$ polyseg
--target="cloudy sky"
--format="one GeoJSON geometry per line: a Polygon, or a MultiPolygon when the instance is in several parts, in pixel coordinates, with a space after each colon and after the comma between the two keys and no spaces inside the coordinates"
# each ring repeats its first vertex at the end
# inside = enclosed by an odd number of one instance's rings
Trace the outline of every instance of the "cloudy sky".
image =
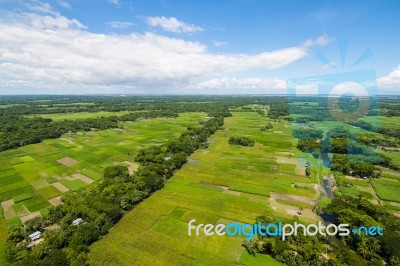
{"type": "Polygon", "coordinates": [[[371,69],[376,73],[376,80],[380,94],[400,94],[400,37],[398,33],[400,6],[397,1],[282,1],[222,0],[218,1],[156,0],[0,0],[0,94],[232,94],[285,94],[287,81],[298,77],[320,76],[371,69]]]}

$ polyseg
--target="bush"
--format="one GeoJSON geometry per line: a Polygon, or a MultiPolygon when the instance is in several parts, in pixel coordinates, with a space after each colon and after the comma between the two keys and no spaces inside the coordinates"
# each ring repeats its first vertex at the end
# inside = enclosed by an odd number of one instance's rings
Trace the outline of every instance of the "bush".
{"type": "Polygon", "coordinates": [[[255,142],[255,141],[250,139],[246,137],[230,137],[229,140],[229,144],[235,145],[248,146],[254,146],[255,142]]]}

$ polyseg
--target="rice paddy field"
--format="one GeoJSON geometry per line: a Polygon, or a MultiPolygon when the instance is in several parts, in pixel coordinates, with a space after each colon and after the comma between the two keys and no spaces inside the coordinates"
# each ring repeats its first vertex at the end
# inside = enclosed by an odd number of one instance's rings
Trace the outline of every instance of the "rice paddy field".
{"type": "Polygon", "coordinates": [[[392,117],[374,116],[367,116],[361,119],[364,121],[373,124],[379,124],[386,127],[400,127],[400,117],[392,117]]]}
{"type": "Polygon", "coordinates": [[[155,193],[128,213],[103,239],[95,243],[91,249],[90,260],[93,265],[282,265],[268,256],[250,256],[241,245],[245,238],[225,236],[188,236],[187,229],[188,222],[193,219],[198,223],[225,224],[237,221],[241,223],[254,223],[257,216],[262,215],[274,216],[278,219],[287,220],[297,216],[304,222],[316,222],[319,218],[310,210],[320,196],[311,178],[304,175],[304,164],[309,158],[305,155],[299,159],[295,156],[295,140],[292,139],[290,126],[285,122],[272,122],[274,128],[268,131],[259,131],[269,119],[254,112],[234,112],[232,117],[225,119],[225,129],[217,131],[209,140],[209,147],[195,152],[187,163],[168,181],[163,189],[155,193]],[[254,147],[246,147],[227,144],[229,137],[235,135],[246,136],[257,141],[254,147]],[[300,202],[304,208],[302,215],[298,215],[300,202]]]}
{"type": "Polygon", "coordinates": [[[82,119],[93,118],[104,117],[117,116],[121,116],[132,112],[125,111],[117,112],[110,112],[103,111],[99,112],[86,112],[66,113],[61,113],[45,114],[41,114],[26,116],[31,118],[36,117],[49,118],[55,121],[69,120],[82,119]]]}
{"type": "Polygon", "coordinates": [[[87,186],[101,179],[105,167],[115,164],[124,164],[135,168],[134,159],[138,150],[147,146],[160,144],[170,139],[177,138],[187,127],[196,125],[205,118],[206,114],[202,113],[182,113],[177,119],[160,118],[123,123],[123,128],[98,131],[82,132],[73,135],[65,134],[59,139],[46,140],[39,144],[28,145],[14,150],[10,150],[0,153],[0,200],[1,204],[0,213],[0,265],[2,265],[3,244],[5,240],[7,229],[19,226],[25,221],[41,215],[49,206],[60,204],[60,196],[67,191],[74,191],[87,186]]]}

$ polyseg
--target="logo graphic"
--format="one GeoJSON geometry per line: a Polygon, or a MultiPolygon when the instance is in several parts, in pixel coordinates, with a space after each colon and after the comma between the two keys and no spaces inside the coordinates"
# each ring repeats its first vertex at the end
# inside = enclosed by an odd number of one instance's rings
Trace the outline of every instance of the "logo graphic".
{"type": "Polygon", "coordinates": [[[325,236],[333,236],[337,235],[342,236],[348,236],[351,232],[354,234],[369,236],[383,236],[383,228],[379,226],[373,226],[367,227],[363,226],[350,230],[348,224],[338,224],[340,225],[333,224],[325,225],[320,222],[317,224],[311,224],[305,225],[301,223],[285,224],[281,222],[275,223],[271,223],[264,225],[260,222],[256,224],[242,224],[236,221],[227,225],[223,224],[219,224],[215,225],[211,224],[203,224],[193,225],[197,221],[193,218],[188,224],[188,235],[192,237],[192,233],[197,236],[201,234],[208,236],[216,235],[221,236],[225,235],[232,236],[246,236],[246,240],[249,241],[255,236],[260,235],[260,236],[279,237],[284,241],[289,236],[302,234],[306,236],[314,236],[318,234],[325,236]]]}
{"type": "MultiPolygon", "coordinates": [[[[353,128],[359,128],[371,131],[379,131],[381,128],[381,122],[374,120],[374,128],[363,119],[371,112],[375,116],[380,117],[380,110],[377,97],[378,93],[376,82],[376,72],[372,69],[353,70],[372,56],[372,53],[370,49],[365,50],[345,71],[346,61],[348,51],[346,39],[338,41],[342,69],[339,72],[337,65],[321,52],[317,52],[316,59],[332,69],[334,72],[330,74],[296,78],[287,80],[288,100],[292,132],[300,129],[322,129],[325,137],[328,131],[335,127],[341,127],[355,135],[354,140],[362,130],[353,130],[353,128]],[[304,108],[299,115],[299,99],[305,103],[310,95],[318,102],[316,106],[309,106],[307,113],[304,108]],[[327,122],[330,126],[325,126],[323,122],[327,122]]],[[[375,163],[380,161],[380,153],[374,153],[369,159],[356,151],[352,142],[348,140],[346,158],[349,163],[375,163]]],[[[332,148],[327,145],[320,145],[323,147],[314,154],[325,155],[332,152],[332,148]]],[[[369,148],[364,145],[364,155],[369,148]]],[[[329,163],[324,163],[326,167],[329,167],[329,163]]]]}

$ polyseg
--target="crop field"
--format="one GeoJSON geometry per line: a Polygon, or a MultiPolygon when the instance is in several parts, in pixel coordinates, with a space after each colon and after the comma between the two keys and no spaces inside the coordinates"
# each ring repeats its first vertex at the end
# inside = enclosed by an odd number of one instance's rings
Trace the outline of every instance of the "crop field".
{"type": "Polygon", "coordinates": [[[232,117],[225,119],[225,129],[217,131],[209,140],[209,148],[197,150],[190,158],[189,162],[170,179],[162,190],[158,191],[127,214],[110,232],[105,238],[95,243],[92,247],[90,259],[96,265],[131,265],[132,261],[139,265],[232,265],[240,263],[244,265],[282,265],[268,256],[249,256],[241,245],[244,237],[188,236],[187,229],[188,222],[195,218],[197,223],[228,223],[236,221],[243,223],[254,223],[257,216],[266,214],[282,220],[290,220],[296,215],[304,222],[315,222],[318,218],[312,213],[311,209],[319,195],[310,177],[304,175],[304,159],[295,158],[295,146],[296,141],[292,139],[289,125],[284,122],[271,122],[275,128],[268,131],[259,131],[268,122],[266,117],[253,112],[235,112],[232,117]],[[244,136],[257,141],[253,147],[246,147],[227,144],[229,137],[237,135],[244,136]],[[298,215],[299,206],[304,207],[303,215],[298,215]],[[295,187],[294,184],[303,184],[295,187]]]}
{"type": "Polygon", "coordinates": [[[361,119],[364,121],[375,125],[381,125],[387,127],[400,127],[400,117],[392,117],[374,116],[367,116],[361,119]]]}
{"type": "Polygon", "coordinates": [[[132,112],[125,111],[117,112],[108,112],[103,111],[99,112],[85,112],[67,113],[63,113],[45,114],[41,114],[26,116],[31,118],[37,116],[35,117],[49,118],[55,121],[69,120],[82,119],[93,118],[104,117],[117,116],[121,116],[132,112]]]}
{"type": "Polygon", "coordinates": [[[399,179],[395,179],[383,176],[379,179],[375,180],[371,180],[371,183],[375,190],[379,198],[382,200],[394,202],[400,202],[400,197],[399,193],[400,185],[400,181],[399,179]]]}
{"type": "Polygon", "coordinates": [[[1,237],[5,236],[6,226],[10,228],[21,225],[21,220],[38,215],[48,207],[58,202],[57,197],[70,190],[74,191],[86,186],[102,178],[104,168],[114,164],[133,162],[137,151],[143,147],[161,143],[169,139],[178,137],[187,127],[196,125],[205,118],[205,113],[183,113],[176,119],[161,118],[123,123],[123,129],[113,129],[78,133],[74,135],[66,134],[59,139],[46,140],[39,144],[30,145],[0,153],[0,200],[1,204],[0,231],[1,237]]]}
{"type": "Polygon", "coordinates": [[[373,134],[378,134],[363,129],[358,127],[352,126],[348,124],[338,121],[316,121],[311,123],[316,129],[327,130],[329,130],[336,127],[342,127],[349,130],[352,134],[368,133],[373,134]]]}

